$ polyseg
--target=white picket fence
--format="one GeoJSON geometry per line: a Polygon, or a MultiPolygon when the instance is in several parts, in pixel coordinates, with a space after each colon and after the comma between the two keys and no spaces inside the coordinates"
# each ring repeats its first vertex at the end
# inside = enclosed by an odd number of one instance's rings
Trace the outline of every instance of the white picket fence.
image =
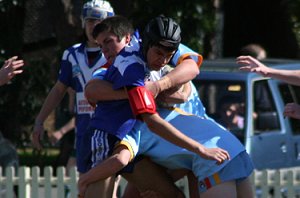
{"type": "MultiPolygon", "coordinates": [[[[52,167],[45,167],[42,175],[39,167],[19,167],[16,174],[14,167],[9,167],[4,170],[0,169],[0,198],[41,198],[39,197],[48,198],[65,198],[65,188],[68,187],[69,194],[68,197],[73,198],[77,198],[77,183],[78,175],[75,168],[71,169],[68,176],[66,176],[65,168],[61,167],[57,168],[55,177],[54,175],[52,167]],[[13,191],[15,187],[17,190],[13,191]]],[[[291,169],[268,170],[263,170],[261,171],[255,170],[251,177],[253,183],[254,183],[253,187],[257,194],[257,197],[262,198],[268,198],[270,197],[279,198],[283,197],[288,198],[293,198],[300,197],[300,168],[289,168],[291,169]]],[[[183,191],[188,198],[187,178],[183,178],[176,183],[183,191]]],[[[123,193],[126,182],[123,178],[119,187],[119,194],[123,193]]]]}

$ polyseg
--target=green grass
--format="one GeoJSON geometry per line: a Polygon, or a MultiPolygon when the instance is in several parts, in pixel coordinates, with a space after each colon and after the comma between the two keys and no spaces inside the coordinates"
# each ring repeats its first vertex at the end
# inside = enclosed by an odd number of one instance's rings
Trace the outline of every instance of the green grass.
{"type": "Polygon", "coordinates": [[[17,150],[19,158],[19,162],[20,166],[30,166],[28,167],[37,166],[41,167],[48,166],[53,166],[54,163],[59,153],[59,149],[57,148],[46,148],[41,151],[35,150],[37,149],[27,148],[23,148],[17,150]]]}

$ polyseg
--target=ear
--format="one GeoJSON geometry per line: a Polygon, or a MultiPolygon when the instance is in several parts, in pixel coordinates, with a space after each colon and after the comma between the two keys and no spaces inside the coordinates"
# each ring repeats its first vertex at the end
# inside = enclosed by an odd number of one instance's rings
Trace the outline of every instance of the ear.
{"type": "Polygon", "coordinates": [[[128,44],[130,43],[131,39],[131,35],[129,34],[128,33],[125,37],[125,43],[128,44]]]}

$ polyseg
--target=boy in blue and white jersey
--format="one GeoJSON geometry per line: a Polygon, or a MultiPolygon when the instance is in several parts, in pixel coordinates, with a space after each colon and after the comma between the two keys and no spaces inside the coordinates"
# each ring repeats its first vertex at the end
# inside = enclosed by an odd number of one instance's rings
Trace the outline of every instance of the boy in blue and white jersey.
{"type": "MultiPolygon", "coordinates": [[[[113,9],[108,1],[100,0],[90,0],[83,5],[82,14],[82,18],[85,40],[84,42],[76,44],[65,50],[62,57],[58,80],[48,95],[35,121],[34,129],[32,139],[34,146],[38,148],[43,148],[40,144],[40,139],[44,132],[43,124],[45,120],[49,115],[59,104],[67,91],[68,87],[72,89],[76,92],[75,126],[76,132],[76,147],[80,147],[80,140],[87,127],[94,110],[89,104],[84,95],[84,88],[86,84],[91,78],[93,73],[99,66],[103,65],[107,62],[99,47],[92,37],[93,27],[107,17],[115,15],[113,9]]],[[[76,155],[78,172],[82,172],[82,155],[76,155]]]]}
{"type": "MultiPolygon", "coordinates": [[[[134,50],[134,48],[126,47],[123,49],[121,47],[122,45],[117,47],[121,48],[120,53],[117,57],[116,56],[116,54],[111,53],[111,50],[115,50],[111,44],[111,43],[116,42],[117,38],[122,42],[124,38],[119,36],[120,37],[116,36],[118,34],[114,33],[113,35],[110,33],[114,31],[109,28],[113,28],[109,26],[110,22],[112,23],[113,20],[117,20],[116,18],[112,18],[108,20],[106,20],[108,24],[104,23],[95,28],[94,32],[97,31],[101,32],[96,35],[96,36],[101,35],[100,39],[97,38],[98,44],[102,45],[103,51],[106,57],[110,57],[111,60],[115,58],[116,57],[116,60],[115,59],[114,65],[109,68],[108,71],[109,73],[110,68],[114,66],[115,65],[118,65],[117,70],[119,71],[116,73],[120,72],[122,76],[123,75],[129,74],[129,79],[136,77],[131,77],[129,73],[125,73],[128,72],[133,72],[135,68],[130,68],[133,70],[127,71],[126,72],[127,67],[141,65],[139,66],[144,68],[144,64],[143,57],[138,51],[134,50]],[[130,58],[128,58],[128,55],[130,55],[130,58]],[[126,59],[123,58],[126,57],[126,59]],[[105,26],[107,25],[108,27],[105,26]],[[110,30],[111,32],[108,31],[110,30]],[[104,52],[106,51],[107,53],[104,52]],[[135,60],[133,61],[130,60],[135,60]]],[[[134,90],[134,88],[129,90],[129,100],[131,103],[133,110],[133,111],[136,115],[141,116],[144,121],[149,125],[148,119],[152,116],[156,116],[157,114],[150,109],[150,112],[147,106],[148,104],[152,105],[151,96],[146,92],[138,92],[140,91],[134,92],[138,94],[133,94],[132,90],[134,90]],[[139,94],[143,96],[147,96],[145,100],[142,102],[146,102],[143,104],[141,104],[139,100],[135,99],[140,97],[139,94]],[[146,108],[144,108],[144,104],[146,104],[146,108]],[[137,102],[139,105],[134,104],[137,102]],[[147,112],[145,116],[144,113],[147,112]]],[[[214,158],[209,154],[211,154],[217,151],[219,149],[213,148],[209,149],[203,147],[199,145],[200,146],[202,151],[198,154],[203,157],[207,159],[212,159],[217,160],[217,162],[222,164],[224,159],[223,157],[225,157],[224,154],[227,155],[221,149],[219,154],[223,155],[221,158],[214,158]]],[[[165,58],[165,59],[169,61],[171,57],[175,54],[173,53],[169,53],[165,51],[159,51],[161,50],[152,46],[152,53],[149,48],[150,53],[149,51],[146,56],[148,61],[155,60],[154,55],[158,55],[165,58]]],[[[97,176],[99,178],[105,178],[113,174],[115,172],[109,172],[105,171],[101,176],[96,172],[92,170],[89,172],[92,178],[86,178],[91,180],[96,179],[95,182],[98,179],[93,176],[97,176]],[[95,174],[92,173],[94,172],[95,174]]],[[[102,162],[104,163],[100,164],[96,165],[98,166],[94,169],[95,170],[102,165],[101,168],[103,168],[107,165],[108,165],[107,169],[112,170],[111,165],[115,163],[109,163],[111,162],[109,158],[102,162]]],[[[118,152],[122,144],[129,150],[131,149],[130,145],[127,144],[122,141],[115,141],[117,142],[115,151],[118,152]]],[[[154,85],[160,88],[161,86],[168,87],[170,86],[168,79],[164,79],[161,85],[154,85]]],[[[232,150],[233,157],[244,149],[241,145],[240,148],[234,151],[234,153],[232,150]]],[[[134,130],[137,129],[138,131],[139,127],[138,125],[142,123],[138,121],[137,120],[137,124],[135,124],[136,128],[132,129],[134,130]]],[[[151,129],[154,130],[158,130],[157,126],[154,124],[154,126],[150,124],[151,129]]],[[[154,61],[153,63],[155,68],[156,67],[160,67],[158,63],[154,61]]],[[[115,75],[106,75],[112,78],[109,79],[112,79],[117,76],[119,76],[114,74],[115,75]]],[[[79,183],[84,185],[85,179],[81,178],[82,179],[79,183]]],[[[125,161],[123,157],[123,163],[128,163],[129,159],[126,160],[125,161]]],[[[164,135],[170,135],[166,133],[166,134],[159,134],[166,138],[166,136],[164,135]]],[[[138,134],[144,135],[142,133],[138,133],[138,132],[133,134],[136,135],[140,135],[138,134]]],[[[119,165],[122,167],[122,159],[119,160],[121,160],[119,165]]],[[[85,189],[80,189],[80,192],[83,193],[85,189]]],[[[158,20],[165,20],[165,18],[158,18],[158,20]]],[[[158,126],[163,127],[165,128],[162,129],[168,129],[168,128],[161,125],[158,126]]],[[[216,162],[212,161],[210,162],[213,164],[216,162]]],[[[129,141],[127,141],[128,144],[132,143],[129,141]]],[[[126,36],[124,40],[128,40],[126,36]]],[[[130,154],[126,156],[130,158],[130,154]]],[[[86,89],[87,91],[89,86],[89,84],[86,89]]],[[[137,70],[141,72],[140,68],[137,70]]],[[[167,18],[166,18],[166,20],[171,20],[167,18]]],[[[150,119],[150,121],[153,121],[151,118],[150,119]]],[[[123,48],[125,46],[123,43],[123,48]]],[[[154,118],[154,123],[156,120],[154,118]]],[[[141,81],[139,78],[139,82],[141,81]]],[[[162,45],[165,47],[167,46],[162,45]]],[[[115,167],[116,169],[116,166],[112,166],[115,167]]],[[[139,140],[139,138],[136,139],[139,140]]],[[[174,142],[177,143],[177,141],[174,142]]],[[[105,170],[107,170],[106,167],[105,170]]],[[[178,47],[177,45],[176,48],[178,47]]],[[[175,50],[170,50],[173,51],[175,50]]],[[[216,142],[218,141],[213,141],[216,142]]],[[[251,167],[250,170],[251,172],[251,167]]],[[[205,175],[208,176],[210,175],[205,175]]]]}

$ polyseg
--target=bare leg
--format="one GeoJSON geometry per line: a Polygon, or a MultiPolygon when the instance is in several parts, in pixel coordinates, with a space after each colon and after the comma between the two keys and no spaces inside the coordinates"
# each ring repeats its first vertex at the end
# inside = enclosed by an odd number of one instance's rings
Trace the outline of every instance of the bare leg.
{"type": "Polygon", "coordinates": [[[170,174],[174,181],[176,181],[180,179],[185,176],[187,176],[188,180],[189,190],[189,197],[192,198],[199,198],[198,184],[198,180],[197,179],[194,175],[192,171],[185,169],[180,169],[171,171],[170,170],[170,174]]]}
{"type": "Polygon", "coordinates": [[[194,176],[193,172],[190,171],[187,175],[188,179],[189,190],[189,194],[190,198],[199,198],[200,194],[199,196],[198,185],[198,181],[196,177],[194,176]]]}
{"type": "Polygon", "coordinates": [[[255,197],[254,194],[252,187],[252,184],[249,178],[246,179],[237,184],[237,192],[238,198],[251,198],[255,197]]]}
{"type": "Polygon", "coordinates": [[[69,172],[71,168],[76,166],[76,158],[71,156],[70,156],[67,163],[66,167],[67,175],[69,175],[69,172]]]}
{"type": "Polygon", "coordinates": [[[99,198],[99,196],[102,198],[111,198],[113,193],[114,185],[115,181],[115,177],[114,176],[107,178],[108,179],[98,181],[93,183],[89,185],[88,186],[84,196],[86,198],[99,198]]]}
{"type": "Polygon", "coordinates": [[[132,183],[128,182],[126,187],[122,198],[141,198],[140,193],[138,190],[132,183]]]}
{"type": "Polygon", "coordinates": [[[228,181],[230,182],[225,182],[214,186],[205,192],[204,193],[200,193],[200,197],[203,198],[223,198],[228,197],[233,198],[237,198],[236,182],[234,181],[228,181]]]}
{"type": "Polygon", "coordinates": [[[121,178],[121,177],[122,176],[118,175],[115,180],[115,182],[113,192],[112,198],[118,198],[117,193],[118,188],[121,178]]]}
{"type": "MultiPolygon", "coordinates": [[[[176,186],[173,181],[163,168],[155,164],[151,161],[146,158],[142,160],[135,164],[134,171],[133,173],[125,173],[122,175],[127,181],[132,183],[133,185],[137,187],[140,192],[152,191],[158,193],[158,197],[166,197],[166,198],[170,197],[179,198],[184,197],[183,193],[176,186]]],[[[124,197],[133,197],[133,196],[126,194],[128,195],[124,195],[124,197]]],[[[128,191],[124,191],[127,192],[128,194],[128,191]]]]}

